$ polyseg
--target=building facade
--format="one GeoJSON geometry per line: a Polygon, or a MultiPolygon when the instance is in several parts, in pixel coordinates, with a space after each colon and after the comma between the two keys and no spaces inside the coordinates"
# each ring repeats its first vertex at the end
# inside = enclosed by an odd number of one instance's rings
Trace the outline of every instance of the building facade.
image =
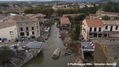
{"type": "Polygon", "coordinates": [[[103,32],[107,38],[113,38],[111,39],[119,38],[119,21],[118,20],[112,21],[108,21],[110,20],[106,21],[103,21],[104,26],[103,30],[104,28],[103,32]]]}
{"type": "Polygon", "coordinates": [[[105,21],[97,19],[85,19],[82,23],[82,35],[84,39],[85,41],[86,39],[86,41],[90,39],[103,38],[108,38],[112,39],[119,38],[119,21],[105,21]]]}
{"type": "Polygon", "coordinates": [[[40,36],[40,31],[39,20],[38,19],[33,17],[19,16],[9,16],[11,17],[7,17],[2,21],[4,22],[0,22],[0,38],[7,38],[9,40],[19,38],[25,38],[23,37],[27,38],[25,37],[30,38],[35,38],[40,36]]]}
{"type": "Polygon", "coordinates": [[[11,17],[7,18],[9,17],[4,18],[2,22],[0,22],[0,38],[7,38],[9,40],[17,38],[17,30],[15,29],[17,29],[16,25],[16,21],[12,19],[15,18],[13,16],[11,17]]]}
{"type": "Polygon", "coordinates": [[[83,37],[86,41],[91,38],[98,38],[102,37],[103,27],[104,26],[101,20],[97,19],[85,19],[82,23],[82,35],[83,37]]]}
{"type": "Polygon", "coordinates": [[[18,37],[23,38],[25,37],[30,38],[35,38],[40,36],[40,29],[39,20],[37,18],[33,18],[23,17],[24,18],[16,19],[17,21],[16,27],[17,26],[18,37]]]}
{"type": "Polygon", "coordinates": [[[115,20],[115,19],[119,18],[119,13],[113,12],[107,12],[101,11],[97,11],[96,14],[97,15],[101,17],[107,16],[110,17],[111,20],[115,20]]]}

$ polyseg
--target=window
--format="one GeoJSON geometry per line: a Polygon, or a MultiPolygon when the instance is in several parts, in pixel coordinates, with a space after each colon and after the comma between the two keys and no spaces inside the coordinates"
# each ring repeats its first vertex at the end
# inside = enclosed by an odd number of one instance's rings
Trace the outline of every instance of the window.
{"type": "Polygon", "coordinates": [[[9,35],[13,35],[13,31],[8,32],[11,34],[9,35]]]}
{"type": "Polygon", "coordinates": [[[98,34],[98,37],[102,37],[102,34],[98,34]]]}
{"type": "Polygon", "coordinates": [[[96,28],[94,28],[94,32],[96,32],[96,28]]]}
{"type": "Polygon", "coordinates": [[[27,26],[26,28],[27,32],[29,30],[27,26]]]}
{"type": "Polygon", "coordinates": [[[37,30],[37,33],[39,33],[39,30],[37,30]]]}
{"type": "Polygon", "coordinates": [[[26,23],[26,26],[28,26],[28,23],[26,23]]]}
{"type": "Polygon", "coordinates": [[[97,35],[98,34],[94,33],[94,37],[97,37],[97,35]]]}
{"type": "Polygon", "coordinates": [[[24,32],[21,32],[20,35],[23,36],[24,36],[24,32]]]}
{"type": "Polygon", "coordinates": [[[23,31],[23,28],[20,28],[21,31],[23,31]]]}
{"type": "Polygon", "coordinates": [[[38,30],[38,25],[37,28],[38,30]]]}
{"type": "Polygon", "coordinates": [[[29,32],[27,32],[27,36],[29,36],[29,32]]]}
{"type": "Polygon", "coordinates": [[[91,33],[92,29],[90,26],[90,31],[91,33]]]}
{"type": "Polygon", "coordinates": [[[89,33],[90,37],[92,34],[93,33],[89,33]]]}
{"type": "Polygon", "coordinates": [[[32,35],[34,35],[34,31],[32,31],[32,35]]]}
{"type": "Polygon", "coordinates": [[[22,24],[20,24],[20,27],[22,27],[22,24]]]}
{"type": "Polygon", "coordinates": [[[113,29],[113,26],[111,26],[110,31],[114,30],[113,29]]]}
{"type": "Polygon", "coordinates": [[[114,59],[118,59],[118,57],[114,57],[114,59]]]}
{"type": "Polygon", "coordinates": [[[117,31],[118,27],[117,25],[115,29],[116,29],[117,31]]]}
{"type": "Polygon", "coordinates": [[[101,32],[101,28],[99,28],[99,32],[101,32]]]}
{"type": "Polygon", "coordinates": [[[32,23],[32,26],[34,26],[34,23],[32,23]]]}
{"type": "Polygon", "coordinates": [[[108,29],[108,26],[106,26],[105,29],[108,29]]]}
{"type": "Polygon", "coordinates": [[[34,30],[34,27],[32,27],[32,30],[34,30]]]}

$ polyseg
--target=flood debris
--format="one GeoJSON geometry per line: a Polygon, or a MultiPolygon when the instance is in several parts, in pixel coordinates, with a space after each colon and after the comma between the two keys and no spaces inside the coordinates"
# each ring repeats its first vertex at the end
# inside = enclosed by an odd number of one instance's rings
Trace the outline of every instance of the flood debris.
{"type": "Polygon", "coordinates": [[[59,48],[57,48],[52,55],[53,60],[54,59],[58,59],[60,55],[61,51],[59,48]]]}

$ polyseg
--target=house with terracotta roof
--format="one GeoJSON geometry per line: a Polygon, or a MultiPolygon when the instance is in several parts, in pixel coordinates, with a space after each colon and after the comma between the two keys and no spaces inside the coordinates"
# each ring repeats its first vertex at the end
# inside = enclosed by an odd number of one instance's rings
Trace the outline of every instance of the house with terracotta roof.
{"type": "Polygon", "coordinates": [[[65,17],[61,17],[60,22],[62,29],[70,29],[71,25],[71,23],[69,19],[70,18],[65,17]]]}
{"type": "Polygon", "coordinates": [[[82,23],[82,34],[83,38],[87,41],[88,39],[95,38],[101,38],[102,36],[103,29],[104,25],[103,26],[102,20],[96,19],[84,19],[82,23]]]}
{"type": "Polygon", "coordinates": [[[114,21],[110,20],[106,20],[94,19],[85,19],[84,21],[83,19],[82,26],[82,35],[85,40],[92,39],[100,38],[113,39],[118,39],[119,37],[119,21],[117,20],[112,20],[114,21]]]}

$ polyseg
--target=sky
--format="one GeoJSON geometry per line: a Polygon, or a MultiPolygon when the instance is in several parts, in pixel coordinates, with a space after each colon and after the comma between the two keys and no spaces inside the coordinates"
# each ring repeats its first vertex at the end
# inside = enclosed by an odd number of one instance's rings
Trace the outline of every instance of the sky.
{"type": "MultiPolygon", "coordinates": [[[[0,0],[1,1],[35,1],[33,0],[0,0]]],[[[34,0],[37,1],[53,1],[51,0],[34,0]]]]}
{"type": "Polygon", "coordinates": [[[64,0],[0,0],[1,1],[66,1],[64,0]]]}

